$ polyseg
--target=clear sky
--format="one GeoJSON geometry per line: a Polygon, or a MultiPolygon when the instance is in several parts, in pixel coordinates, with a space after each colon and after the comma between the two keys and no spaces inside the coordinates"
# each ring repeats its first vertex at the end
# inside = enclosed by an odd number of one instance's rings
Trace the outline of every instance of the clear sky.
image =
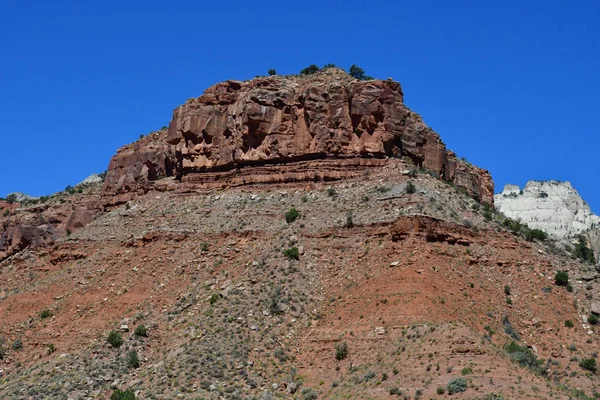
{"type": "Polygon", "coordinates": [[[600,213],[599,159],[600,71],[600,1],[512,1],[398,1],[359,0],[285,1],[30,0],[0,2],[0,124],[2,167],[0,174],[0,197],[15,190],[39,196],[61,190],[107,168],[109,159],[119,147],[169,123],[173,109],[188,98],[200,95],[206,87],[226,79],[249,79],[274,67],[281,74],[296,73],[306,65],[332,63],[346,68],[354,63],[376,78],[392,77],[402,83],[407,105],[422,115],[426,123],[438,131],[449,148],[473,163],[491,171],[498,192],[507,182],[522,185],[529,180],[569,180],[596,212],[600,213]]]}

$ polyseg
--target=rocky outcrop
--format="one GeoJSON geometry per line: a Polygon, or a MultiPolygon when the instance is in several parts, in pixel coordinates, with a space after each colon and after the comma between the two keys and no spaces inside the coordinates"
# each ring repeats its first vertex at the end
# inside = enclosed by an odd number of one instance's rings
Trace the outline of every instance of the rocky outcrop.
{"type": "Polygon", "coordinates": [[[85,194],[77,194],[66,200],[67,195],[63,195],[62,199],[49,200],[49,203],[32,206],[25,206],[17,204],[13,204],[5,208],[0,218],[0,260],[16,253],[26,248],[44,247],[50,245],[60,238],[93,221],[102,211],[97,195],[87,193],[85,194]]]}
{"type": "Polygon", "coordinates": [[[118,203],[128,201],[137,192],[145,192],[149,187],[151,183],[165,177],[174,176],[176,160],[173,147],[166,142],[167,133],[164,129],[153,133],[129,145],[122,147],[111,160],[108,169],[103,186],[102,191],[105,196],[112,197],[111,202],[118,203]]]}
{"type": "Polygon", "coordinates": [[[520,220],[533,228],[541,229],[558,238],[571,239],[580,234],[585,234],[597,257],[600,249],[600,217],[592,213],[589,206],[569,182],[547,181],[529,181],[522,190],[517,185],[506,185],[501,193],[495,195],[495,206],[508,217],[520,220]]]}
{"type": "Polygon", "coordinates": [[[438,134],[424,124],[421,117],[403,105],[403,93],[399,83],[391,80],[357,81],[339,69],[330,69],[314,75],[297,77],[272,76],[245,81],[226,81],[208,88],[202,96],[191,99],[176,109],[166,135],[161,131],[120,150],[111,161],[103,190],[105,196],[121,196],[116,200],[126,200],[131,193],[148,190],[160,176],[176,176],[183,185],[210,187],[234,184],[298,180],[337,179],[359,174],[364,168],[383,164],[382,160],[391,157],[408,157],[418,166],[432,170],[434,174],[463,188],[468,194],[489,204],[493,204],[493,184],[489,172],[459,161],[445,146],[438,134]]]}

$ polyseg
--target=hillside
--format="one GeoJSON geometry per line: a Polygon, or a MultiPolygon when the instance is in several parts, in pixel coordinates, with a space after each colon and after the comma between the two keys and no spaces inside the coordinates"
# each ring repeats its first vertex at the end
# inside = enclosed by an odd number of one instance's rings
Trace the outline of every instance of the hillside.
{"type": "Polygon", "coordinates": [[[525,229],[508,231],[506,217],[493,209],[493,183],[488,172],[460,161],[403,101],[399,83],[391,81],[359,81],[335,69],[307,76],[257,78],[250,81],[219,83],[176,109],[168,129],[155,132],[116,152],[102,185],[96,183],[31,204],[0,203],[0,397],[10,399],[108,399],[115,390],[131,389],[139,399],[331,399],[458,398],[503,399],[592,398],[600,389],[594,368],[599,342],[593,311],[600,314],[598,272],[551,239],[527,241],[525,229]],[[568,273],[568,281],[554,281],[559,269],[568,273]]]}

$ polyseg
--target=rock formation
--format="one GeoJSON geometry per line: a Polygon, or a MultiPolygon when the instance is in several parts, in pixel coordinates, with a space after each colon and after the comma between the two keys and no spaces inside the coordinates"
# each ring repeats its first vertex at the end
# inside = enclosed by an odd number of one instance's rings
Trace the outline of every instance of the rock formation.
{"type": "Polygon", "coordinates": [[[102,192],[114,202],[126,201],[136,192],[148,190],[159,177],[176,176],[183,186],[207,187],[228,186],[250,183],[337,179],[359,175],[366,168],[382,166],[389,157],[408,157],[418,166],[431,170],[436,176],[451,182],[482,202],[493,204],[493,183],[489,172],[460,162],[445,146],[438,134],[425,125],[420,116],[406,107],[403,102],[403,94],[399,83],[391,80],[358,81],[337,68],[308,76],[292,77],[274,76],[254,79],[250,81],[226,81],[208,88],[202,96],[191,99],[175,110],[167,133],[160,131],[120,150],[111,161],[102,192]]]}
{"type": "Polygon", "coordinates": [[[585,233],[597,256],[600,246],[600,217],[592,213],[589,206],[569,182],[547,181],[529,181],[522,190],[517,185],[506,185],[501,193],[494,195],[496,208],[508,217],[521,220],[532,228],[541,229],[556,237],[570,239],[581,233],[585,233]]]}

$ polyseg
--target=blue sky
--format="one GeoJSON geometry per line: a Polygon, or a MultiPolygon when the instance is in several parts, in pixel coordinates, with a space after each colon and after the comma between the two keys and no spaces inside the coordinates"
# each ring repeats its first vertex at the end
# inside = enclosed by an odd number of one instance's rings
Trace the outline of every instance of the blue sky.
{"type": "Polygon", "coordinates": [[[370,75],[384,79],[390,76],[402,83],[407,105],[422,115],[426,123],[438,131],[448,147],[475,164],[491,171],[498,191],[507,183],[523,184],[530,179],[570,180],[596,212],[600,214],[598,117],[600,109],[600,2],[596,1],[395,1],[220,1],[216,2],[111,0],[101,1],[33,1],[0,3],[0,126],[3,168],[0,174],[0,196],[16,190],[36,195],[50,194],[105,169],[117,148],[169,123],[174,108],[190,97],[199,96],[207,86],[226,79],[248,79],[275,67],[280,74],[296,73],[306,65],[332,63],[346,68],[356,63],[370,75]]]}

